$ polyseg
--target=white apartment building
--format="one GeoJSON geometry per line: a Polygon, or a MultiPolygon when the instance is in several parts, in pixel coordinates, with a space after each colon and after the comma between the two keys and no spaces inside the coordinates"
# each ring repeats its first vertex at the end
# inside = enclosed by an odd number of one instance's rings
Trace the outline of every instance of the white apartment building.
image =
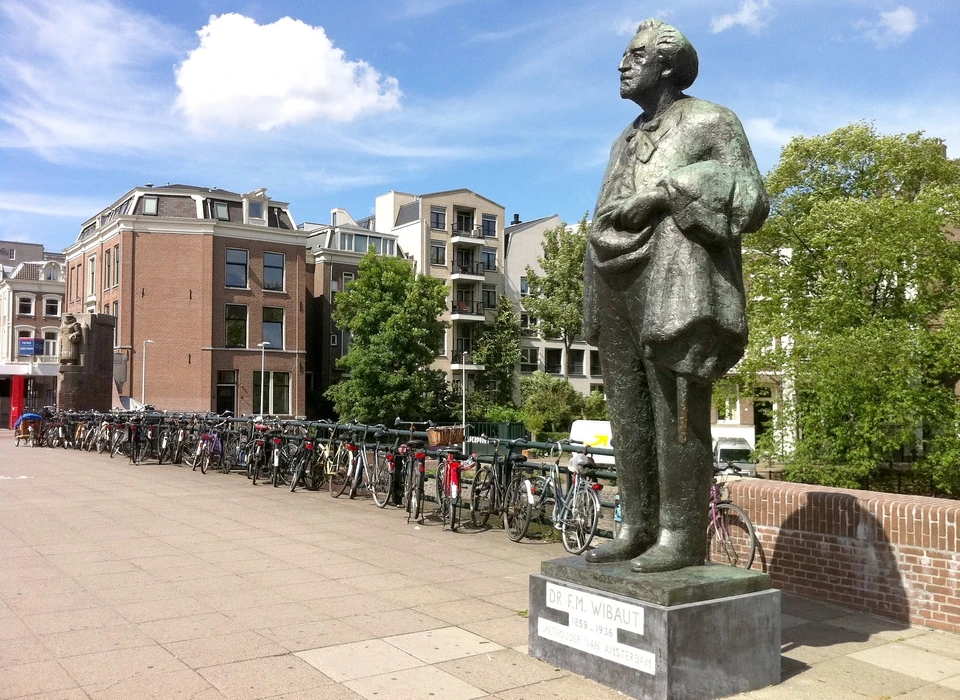
{"type": "Polygon", "coordinates": [[[394,234],[400,249],[414,260],[416,271],[444,281],[448,288],[448,305],[443,318],[450,323],[444,345],[433,366],[446,372],[451,382],[456,384],[465,372],[468,390],[472,386],[480,367],[471,358],[478,328],[492,320],[498,298],[504,292],[504,207],[468,189],[458,189],[419,195],[392,191],[376,198],[374,230],[384,234],[394,234]]]}
{"type": "MultiPolygon", "coordinates": [[[[543,255],[544,231],[558,227],[562,222],[557,214],[522,223],[516,215],[513,222],[505,231],[506,247],[505,281],[506,293],[519,313],[522,332],[520,370],[521,375],[541,371],[560,376],[563,372],[566,350],[561,340],[543,338],[538,335],[536,320],[523,309],[523,301],[527,294],[527,266],[531,267],[536,273],[543,274],[537,259],[543,255]]],[[[570,373],[569,380],[576,390],[585,395],[595,391],[603,392],[603,379],[598,350],[581,339],[577,339],[570,348],[570,373]]]]}

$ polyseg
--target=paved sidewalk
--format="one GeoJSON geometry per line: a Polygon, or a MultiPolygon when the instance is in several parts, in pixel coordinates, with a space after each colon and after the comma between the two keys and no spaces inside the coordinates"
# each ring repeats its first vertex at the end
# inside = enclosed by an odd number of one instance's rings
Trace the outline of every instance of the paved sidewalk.
{"type": "MultiPolygon", "coordinates": [[[[14,447],[11,431],[0,431],[0,700],[29,697],[39,700],[173,700],[260,699],[468,700],[473,698],[602,700],[624,696],[527,656],[527,578],[544,559],[564,555],[560,545],[532,542],[513,544],[500,531],[449,533],[432,524],[415,529],[396,510],[378,510],[367,500],[330,499],[329,495],[251,485],[242,475],[201,474],[179,466],[129,465],[125,460],[72,451],[14,447]]],[[[907,627],[785,595],[782,685],[740,696],[759,700],[818,698],[902,698],[906,700],[960,698],[960,640],[958,636],[907,627]]]]}

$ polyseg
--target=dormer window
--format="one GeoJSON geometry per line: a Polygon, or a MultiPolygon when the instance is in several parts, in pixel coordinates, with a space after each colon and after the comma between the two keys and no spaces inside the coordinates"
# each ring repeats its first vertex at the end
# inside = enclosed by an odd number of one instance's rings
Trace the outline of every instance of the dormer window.
{"type": "Polygon", "coordinates": [[[248,214],[250,219],[263,219],[263,203],[259,201],[248,201],[248,214]]]}
{"type": "Polygon", "coordinates": [[[229,221],[229,216],[228,207],[227,203],[223,202],[214,202],[214,215],[216,219],[223,221],[229,221]]]}
{"type": "Polygon", "coordinates": [[[148,216],[158,216],[158,196],[144,196],[143,199],[142,210],[142,214],[148,216]]]}

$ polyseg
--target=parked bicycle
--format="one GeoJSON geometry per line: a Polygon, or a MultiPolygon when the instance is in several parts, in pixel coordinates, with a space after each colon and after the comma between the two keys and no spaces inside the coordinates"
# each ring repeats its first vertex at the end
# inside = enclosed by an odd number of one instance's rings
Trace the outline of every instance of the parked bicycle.
{"type": "Polygon", "coordinates": [[[720,469],[715,469],[715,474],[711,488],[709,520],[707,530],[707,544],[706,563],[723,564],[747,569],[751,568],[757,550],[759,545],[753,524],[743,509],[723,497],[723,488],[716,478],[721,472],[729,473],[732,468],[736,476],[741,471],[734,465],[727,465],[720,469]]]}

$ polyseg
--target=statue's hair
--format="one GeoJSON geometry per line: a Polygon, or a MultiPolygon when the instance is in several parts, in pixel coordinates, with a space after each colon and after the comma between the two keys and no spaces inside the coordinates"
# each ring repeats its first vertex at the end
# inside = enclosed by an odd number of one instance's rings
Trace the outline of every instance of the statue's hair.
{"type": "Polygon", "coordinates": [[[697,78],[699,67],[699,62],[697,52],[687,38],[676,28],[655,18],[642,21],[638,26],[637,33],[647,30],[656,30],[657,36],[655,44],[659,57],[673,69],[672,77],[679,90],[684,90],[690,87],[697,78]]]}

